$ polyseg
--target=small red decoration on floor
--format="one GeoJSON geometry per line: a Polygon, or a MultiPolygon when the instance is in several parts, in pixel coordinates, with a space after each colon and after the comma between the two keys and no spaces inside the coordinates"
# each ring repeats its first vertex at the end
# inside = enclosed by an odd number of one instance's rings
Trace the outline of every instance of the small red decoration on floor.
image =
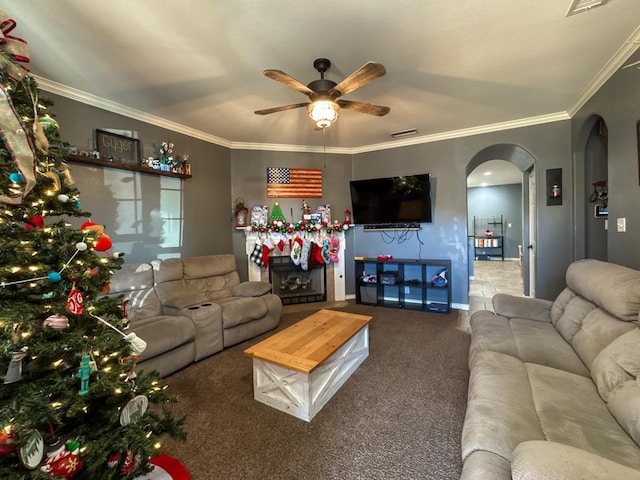
{"type": "Polygon", "coordinates": [[[163,454],[151,459],[150,463],[154,465],[154,470],[144,476],[138,477],[134,480],[191,480],[191,477],[182,464],[176,459],[167,455],[163,454]]]}

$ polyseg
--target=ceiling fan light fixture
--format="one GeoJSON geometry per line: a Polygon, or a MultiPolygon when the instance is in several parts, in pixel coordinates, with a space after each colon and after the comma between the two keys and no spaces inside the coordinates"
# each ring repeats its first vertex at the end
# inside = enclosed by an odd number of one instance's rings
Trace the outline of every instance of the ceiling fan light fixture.
{"type": "Polygon", "coordinates": [[[339,106],[337,103],[331,100],[317,100],[308,105],[308,112],[309,116],[316,124],[318,128],[328,128],[338,118],[339,106]]]}

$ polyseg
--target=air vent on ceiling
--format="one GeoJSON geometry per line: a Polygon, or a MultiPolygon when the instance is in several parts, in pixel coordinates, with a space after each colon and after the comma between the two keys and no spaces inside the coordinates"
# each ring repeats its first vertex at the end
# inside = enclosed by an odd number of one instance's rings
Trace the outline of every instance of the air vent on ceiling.
{"type": "Polygon", "coordinates": [[[390,134],[393,138],[398,138],[413,135],[418,133],[417,129],[413,128],[414,129],[409,129],[401,131],[394,132],[390,134]]]}
{"type": "Polygon", "coordinates": [[[575,14],[584,12],[596,7],[604,5],[608,0],[572,0],[569,8],[567,12],[566,16],[570,16],[575,14]]]}

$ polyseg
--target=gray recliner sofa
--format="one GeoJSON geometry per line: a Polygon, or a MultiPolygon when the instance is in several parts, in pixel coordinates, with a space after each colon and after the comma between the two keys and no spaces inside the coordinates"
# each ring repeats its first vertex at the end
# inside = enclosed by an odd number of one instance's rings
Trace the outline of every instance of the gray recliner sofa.
{"type": "Polygon", "coordinates": [[[596,260],[581,260],[571,264],[566,273],[566,287],[554,301],[498,294],[492,299],[495,313],[487,311],[476,312],[471,318],[470,377],[466,415],[462,434],[463,480],[589,479],[611,479],[640,480],[640,330],[638,321],[640,308],[640,271],[596,260]]]}
{"type": "Polygon", "coordinates": [[[136,365],[136,371],[156,371],[163,377],[230,346],[254,337],[277,327],[281,318],[282,304],[280,298],[271,292],[271,284],[266,282],[240,282],[234,255],[220,254],[177,259],[157,260],[150,263],[126,264],[112,275],[110,296],[125,296],[131,331],[146,342],[147,346],[136,365]]]}

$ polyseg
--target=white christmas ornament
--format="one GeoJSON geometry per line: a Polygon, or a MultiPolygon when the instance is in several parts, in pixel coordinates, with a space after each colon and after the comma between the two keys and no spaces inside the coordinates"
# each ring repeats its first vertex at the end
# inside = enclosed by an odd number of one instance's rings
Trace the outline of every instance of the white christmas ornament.
{"type": "Polygon", "coordinates": [[[133,355],[139,355],[143,353],[147,346],[147,342],[140,338],[133,332],[132,332],[125,335],[124,338],[130,344],[133,355]]]}
{"type": "Polygon", "coordinates": [[[84,242],[78,242],[77,244],[76,242],[75,248],[79,251],[86,251],[88,247],[88,245],[84,242]]]}
{"type": "Polygon", "coordinates": [[[69,198],[67,195],[63,194],[59,194],[57,197],[60,202],[64,203],[68,202],[69,198]]]}

